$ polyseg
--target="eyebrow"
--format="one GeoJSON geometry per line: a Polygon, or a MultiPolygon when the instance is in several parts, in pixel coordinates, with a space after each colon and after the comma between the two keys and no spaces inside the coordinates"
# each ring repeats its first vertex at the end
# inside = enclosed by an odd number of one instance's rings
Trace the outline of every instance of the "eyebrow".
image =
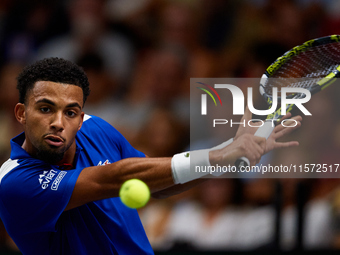
{"type": "MultiPolygon", "coordinates": [[[[53,106],[57,105],[52,101],[48,99],[44,98],[42,99],[41,99],[37,101],[36,100],[36,104],[42,103],[46,103],[51,105],[53,106]]],[[[78,107],[80,109],[82,109],[80,105],[79,104],[75,102],[76,103],[71,103],[66,106],[67,108],[78,107]]]]}

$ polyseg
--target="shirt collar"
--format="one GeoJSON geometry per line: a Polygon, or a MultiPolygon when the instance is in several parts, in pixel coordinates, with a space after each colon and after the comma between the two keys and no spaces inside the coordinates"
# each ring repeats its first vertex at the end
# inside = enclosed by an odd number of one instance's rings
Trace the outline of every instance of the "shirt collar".
{"type": "Polygon", "coordinates": [[[11,142],[11,153],[10,158],[13,159],[17,159],[30,158],[31,156],[21,147],[24,142],[25,138],[25,136],[24,132],[23,132],[11,139],[10,144],[11,142]]]}

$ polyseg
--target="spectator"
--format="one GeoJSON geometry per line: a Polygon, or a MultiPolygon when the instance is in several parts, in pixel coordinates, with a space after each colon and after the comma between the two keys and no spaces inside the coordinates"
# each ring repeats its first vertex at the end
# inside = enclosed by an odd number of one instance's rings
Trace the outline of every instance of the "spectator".
{"type": "Polygon", "coordinates": [[[104,67],[108,73],[112,74],[120,84],[126,85],[133,68],[134,51],[129,41],[121,35],[111,31],[108,27],[107,20],[104,14],[106,0],[72,0],[68,5],[68,12],[70,19],[70,25],[71,29],[69,33],[55,38],[40,47],[34,60],[49,57],[61,57],[75,62],[81,56],[89,52],[94,52],[102,57],[104,62],[104,67]]]}

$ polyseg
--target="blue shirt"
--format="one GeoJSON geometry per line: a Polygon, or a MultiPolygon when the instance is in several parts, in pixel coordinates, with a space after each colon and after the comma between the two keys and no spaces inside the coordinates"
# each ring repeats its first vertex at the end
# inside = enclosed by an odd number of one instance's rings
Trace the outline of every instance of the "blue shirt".
{"type": "Polygon", "coordinates": [[[71,197],[77,179],[83,168],[92,166],[109,164],[128,157],[144,157],[144,154],[134,149],[119,132],[106,122],[98,117],[85,115],[83,126],[77,133],[76,138],[77,149],[75,163],[75,169],[69,170],[64,170],[57,166],[48,164],[38,159],[32,157],[21,147],[25,137],[24,132],[11,140],[11,156],[2,166],[0,170],[0,216],[9,234],[13,239],[23,254],[28,255],[60,254],[64,255],[109,254],[153,254],[152,250],[136,210],[127,207],[121,203],[120,198],[112,198],[92,202],[70,210],[64,211],[71,197]]]}

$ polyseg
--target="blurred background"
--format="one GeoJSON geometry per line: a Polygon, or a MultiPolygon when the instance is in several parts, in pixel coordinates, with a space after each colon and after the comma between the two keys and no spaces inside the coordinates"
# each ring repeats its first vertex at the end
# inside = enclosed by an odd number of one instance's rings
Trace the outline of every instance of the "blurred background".
{"type": "MultiPolygon", "coordinates": [[[[44,57],[61,57],[74,61],[84,68],[90,80],[91,94],[85,106],[86,113],[100,116],[117,128],[135,147],[150,156],[164,157],[189,149],[189,114],[190,78],[219,77],[259,78],[268,65],[289,49],[307,40],[332,34],[340,34],[340,1],[336,0],[44,0],[0,0],[0,158],[3,163],[9,157],[10,149],[9,139],[22,131],[14,117],[13,110],[18,98],[16,88],[16,77],[24,66],[44,57]]],[[[319,252],[323,254],[340,250],[340,181],[335,178],[315,179],[217,179],[209,181],[187,192],[162,200],[151,200],[147,206],[139,210],[142,222],[156,254],[263,254],[319,252]]],[[[340,164],[340,104],[337,96],[338,85],[317,96],[307,107],[313,114],[313,118],[306,118],[302,128],[288,138],[300,141],[300,146],[293,150],[281,150],[267,156],[267,160],[273,164],[284,161],[288,156],[295,164],[314,163],[340,164]]],[[[0,254],[21,254],[0,224],[0,254]]]]}

